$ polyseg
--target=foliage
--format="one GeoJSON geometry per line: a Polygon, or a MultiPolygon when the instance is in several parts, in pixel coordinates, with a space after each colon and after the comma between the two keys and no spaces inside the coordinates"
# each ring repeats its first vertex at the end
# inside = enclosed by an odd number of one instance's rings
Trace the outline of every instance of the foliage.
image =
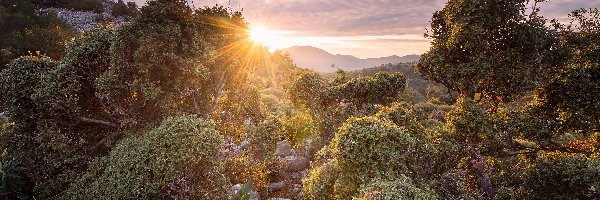
{"type": "Polygon", "coordinates": [[[249,181],[243,185],[242,186],[239,191],[235,194],[235,196],[234,200],[249,200],[250,198],[252,186],[252,181],[249,181]]]}
{"type": "Polygon", "coordinates": [[[224,174],[225,174],[231,183],[245,183],[249,181],[252,181],[254,189],[258,191],[261,195],[266,194],[269,183],[277,176],[277,172],[281,171],[285,164],[277,160],[265,158],[257,158],[250,154],[241,154],[226,158],[224,162],[225,168],[224,174]]]}
{"type": "Polygon", "coordinates": [[[134,17],[139,14],[138,8],[135,2],[128,2],[126,5],[123,0],[119,0],[116,4],[114,4],[111,11],[111,15],[115,16],[116,17],[134,17]]]}
{"type": "Polygon", "coordinates": [[[299,147],[301,143],[307,139],[318,135],[319,131],[319,124],[313,119],[311,115],[301,112],[294,115],[287,117],[282,117],[281,121],[284,135],[286,140],[290,142],[292,146],[299,147]]]}
{"type": "Polygon", "coordinates": [[[559,132],[580,132],[589,134],[600,129],[600,108],[597,97],[600,92],[600,55],[597,53],[600,49],[600,33],[598,30],[600,27],[600,12],[596,9],[585,10],[585,9],[575,11],[570,15],[574,24],[561,28],[562,32],[561,40],[568,49],[570,55],[566,66],[561,68],[560,72],[547,83],[537,89],[534,94],[534,101],[531,106],[530,110],[531,114],[540,116],[544,119],[550,119],[552,131],[559,132]],[[572,27],[577,24],[579,27],[572,27]]]}
{"type": "Polygon", "coordinates": [[[0,33],[0,71],[12,60],[21,56],[34,54],[34,53],[46,55],[54,59],[59,59],[64,53],[67,40],[73,36],[74,32],[71,27],[58,18],[55,14],[43,15],[39,16],[35,14],[35,5],[28,1],[16,0],[4,0],[0,2],[0,33]]]}
{"type": "Polygon", "coordinates": [[[133,135],[120,141],[107,157],[96,161],[89,172],[78,181],[75,186],[70,188],[64,197],[69,199],[106,198],[122,199],[127,198],[146,198],[167,195],[173,181],[179,181],[175,178],[182,174],[184,183],[177,183],[188,186],[191,191],[181,189],[174,192],[186,192],[179,197],[188,198],[218,198],[225,192],[223,176],[221,174],[223,169],[222,162],[218,158],[220,146],[223,139],[211,124],[193,115],[188,116],[170,117],[164,121],[159,126],[148,132],[137,135],[133,135]]]}
{"type": "Polygon", "coordinates": [[[532,199],[561,199],[570,198],[591,199],[598,198],[600,194],[597,190],[600,186],[600,180],[596,177],[600,177],[600,160],[597,158],[587,158],[581,155],[557,153],[549,153],[536,159],[532,167],[524,173],[524,183],[523,187],[526,192],[525,198],[532,199]]]}
{"type": "Polygon", "coordinates": [[[75,40],[70,46],[63,61],[59,64],[55,63],[47,58],[27,57],[18,59],[5,70],[7,91],[11,91],[12,95],[7,95],[3,102],[8,107],[11,119],[17,128],[8,133],[5,137],[12,138],[20,142],[26,142],[26,146],[16,145],[8,146],[5,159],[12,160],[19,164],[23,163],[19,173],[24,173],[28,177],[37,177],[31,181],[35,183],[34,192],[41,197],[50,196],[57,192],[65,189],[69,183],[73,181],[79,172],[75,168],[84,168],[88,165],[90,160],[103,151],[104,138],[113,133],[115,128],[101,124],[88,124],[81,117],[92,118],[106,118],[103,107],[96,107],[100,103],[96,100],[93,86],[95,78],[107,67],[107,61],[103,57],[110,47],[110,32],[101,31],[87,34],[75,40]],[[43,167],[49,170],[35,170],[43,167]],[[29,114],[26,116],[18,116],[21,114],[29,114]],[[30,139],[24,140],[23,135],[30,139]],[[12,74],[17,72],[19,76],[12,74]]]}
{"type": "Polygon", "coordinates": [[[240,86],[224,92],[219,100],[218,105],[211,118],[219,125],[218,129],[221,134],[225,135],[230,139],[234,141],[240,141],[247,137],[247,127],[256,125],[262,121],[265,117],[264,111],[260,101],[260,93],[255,87],[249,86],[240,86]]]}
{"type": "Polygon", "coordinates": [[[405,88],[406,79],[402,74],[396,73],[377,73],[376,75],[368,77],[363,77],[352,79],[346,83],[332,87],[332,92],[329,96],[339,101],[345,101],[352,102],[358,105],[367,104],[387,104],[393,102],[398,93],[405,88]]]}
{"type": "Polygon", "coordinates": [[[241,61],[243,52],[226,51],[222,53],[220,48],[242,39],[239,30],[246,26],[239,13],[230,13],[222,7],[206,8],[194,12],[187,6],[187,2],[179,0],[175,1],[159,0],[150,2],[141,9],[140,16],[129,23],[120,27],[116,31],[116,37],[111,49],[111,64],[108,70],[99,77],[96,83],[98,89],[97,96],[105,102],[114,113],[120,116],[120,122],[127,126],[134,126],[148,122],[160,121],[163,116],[179,113],[193,113],[201,115],[207,115],[213,112],[218,104],[218,99],[225,87],[242,70],[241,61]],[[215,22],[239,27],[225,28],[218,27],[215,22]],[[211,37],[215,35],[223,35],[228,37],[211,37]]]}
{"type": "Polygon", "coordinates": [[[420,74],[466,96],[472,97],[477,93],[483,93],[484,98],[496,102],[508,102],[531,90],[550,76],[553,68],[560,63],[560,47],[554,33],[546,28],[546,20],[539,16],[539,9],[535,7],[530,15],[525,13],[527,0],[487,1],[475,1],[451,0],[446,5],[443,10],[435,12],[433,16],[429,36],[432,40],[432,49],[423,55],[416,67],[420,74]]]}
{"type": "Polygon", "coordinates": [[[260,159],[270,158],[275,152],[277,146],[277,142],[281,141],[284,137],[282,124],[278,119],[271,117],[264,121],[259,124],[255,129],[248,134],[248,141],[250,148],[251,152],[253,152],[254,156],[260,159]]]}
{"type": "Polygon", "coordinates": [[[320,166],[313,168],[305,178],[304,178],[302,183],[303,187],[303,198],[308,199],[335,199],[335,195],[336,193],[335,188],[336,180],[338,179],[339,175],[338,176],[339,171],[335,161],[331,161],[320,166]]]}
{"type": "Polygon", "coordinates": [[[337,167],[339,177],[336,181],[335,188],[335,196],[339,199],[343,199],[351,197],[358,192],[357,188],[362,184],[367,183],[372,179],[379,176],[388,177],[393,177],[400,173],[407,170],[407,165],[412,163],[406,162],[409,155],[412,156],[416,146],[416,142],[409,134],[407,130],[385,121],[382,121],[372,117],[358,118],[351,119],[339,129],[332,142],[332,157],[337,167]]]}
{"type": "Polygon", "coordinates": [[[298,74],[287,89],[287,95],[292,102],[299,107],[304,106],[310,108],[313,112],[317,112],[326,102],[322,99],[322,95],[328,92],[326,84],[320,77],[316,72],[308,70],[303,70],[298,74]]]}
{"type": "Polygon", "coordinates": [[[362,195],[357,197],[352,198],[358,200],[362,199],[366,200],[377,199],[387,200],[400,199],[438,199],[435,193],[430,189],[426,187],[422,189],[416,186],[411,179],[405,176],[401,176],[393,180],[376,180],[372,182],[361,187],[360,192],[361,190],[362,195]]]}

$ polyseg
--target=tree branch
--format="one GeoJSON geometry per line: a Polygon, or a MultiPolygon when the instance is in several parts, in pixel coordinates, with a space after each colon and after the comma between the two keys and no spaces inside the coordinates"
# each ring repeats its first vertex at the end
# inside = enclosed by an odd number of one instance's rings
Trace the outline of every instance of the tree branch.
{"type": "Polygon", "coordinates": [[[216,109],[218,105],[218,101],[219,97],[227,82],[227,80],[225,77],[226,72],[225,74],[224,72],[221,78],[221,81],[217,86],[215,93],[213,97],[213,102],[211,108],[206,114],[206,116],[210,115],[210,113],[213,113],[216,109]]]}
{"type": "Polygon", "coordinates": [[[83,122],[99,124],[104,124],[102,125],[110,126],[115,128],[119,128],[120,126],[118,124],[106,121],[94,119],[89,118],[85,117],[80,117],[79,119],[83,122]]]}

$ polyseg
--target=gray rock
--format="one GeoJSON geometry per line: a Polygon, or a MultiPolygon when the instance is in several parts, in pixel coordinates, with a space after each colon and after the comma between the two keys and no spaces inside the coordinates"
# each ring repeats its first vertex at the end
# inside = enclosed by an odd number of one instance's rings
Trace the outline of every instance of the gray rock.
{"type": "Polygon", "coordinates": [[[240,150],[244,151],[248,151],[249,149],[249,142],[247,141],[242,141],[240,144],[240,150]]]}
{"type": "Polygon", "coordinates": [[[301,156],[289,156],[285,157],[286,166],[286,170],[289,171],[296,172],[301,171],[308,168],[310,164],[310,162],[308,158],[301,156]]]}
{"type": "Polygon", "coordinates": [[[291,199],[283,198],[270,198],[267,200],[289,200],[291,199]]]}
{"type": "MultiPolygon", "coordinates": [[[[231,192],[232,197],[235,197],[237,193],[241,190],[243,184],[237,184],[233,186],[232,185],[231,192]]],[[[260,200],[260,196],[257,191],[251,190],[250,195],[250,200],[260,200]]]]}
{"type": "Polygon", "coordinates": [[[297,194],[296,197],[298,199],[303,199],[302,196],[303,190],[302,185],[298,184],[294,184],[293,187],[293,192],[297,194]]]}
{"type": "Polygon", "coordinates": [[[269,184],[268,189],[270,191],[277,191],[282,190],[286,187],[286,183],[283,181],[279,181],[281,182],[271,183],[269,184]]]}
{"type": "Polygon", "coordinates": [[[282,141],[277,143],[277,148],[275,154],[277,156],[286,156],[291,155],[291,145],[286,141],[282,141]]]}

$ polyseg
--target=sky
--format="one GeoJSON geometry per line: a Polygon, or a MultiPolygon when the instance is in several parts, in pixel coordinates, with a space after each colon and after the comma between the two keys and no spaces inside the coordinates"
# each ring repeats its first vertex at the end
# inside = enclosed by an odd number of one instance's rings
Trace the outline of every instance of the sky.
{"type": "MultiPolygon", "coordinates": [[[[431,17],[434,12],[443,8],[447,0],[187,0],[196,7],[211,6],[217,4],[226,5],[235,10],[243,10],[243,14],[251,25],[263,27],[271,33],[265,38],[271,38],[271,48],[276,49],[297,45],[302,46],[314,46],[335,54],[351,55],[361,58],[368,58],[398,55],[422,54],[430,48],[430,41],[423,36],[429,26],[431,17]]],[[[538,4],[542,10],[542,15],[550,19],[555,18],[562,22],[568,22],[567,15],[572,11],[579,8],[600,8],[600,0],[550,0],[549,2],[538,4]]],[[[133,1],[142,6],[146,0],[128,0],[133,1]]]]}

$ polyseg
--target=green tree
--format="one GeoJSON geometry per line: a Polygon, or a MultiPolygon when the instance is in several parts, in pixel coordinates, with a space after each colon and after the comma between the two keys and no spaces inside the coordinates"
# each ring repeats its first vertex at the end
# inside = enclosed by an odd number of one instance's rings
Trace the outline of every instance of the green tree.
{"type": "Polygon", "coordinates": [[[539,9],[535,7],[531,13],[526,14],[527,0],[498,0],[486,1],[452,0],[446,4],[443,10],[435,12],[432,19],[431,29],[427,36],[432,39],[432,47],[427,53],[423,54],[416,68],[421,75],[460,93],[465,96],[473,97],[477,93],[482,93],[484,99],[496,102],[508,102],[532,90],[539,84],[545,81],[552,73],[561,60],[560,53],[561,48],[555,36],[556,32],[549,30],[546,26],[546,20],[539,16],[539,9]]]}
{"type": "Polygon", "coordinates": [[[186,1],[159,0],[150,2],[142,8],[138,18],[116,30],[116,39],[111,48],[111,64],[107,71],[100,76],[96,82],[98,90],[96,95],[110,107],[114,114],[119,116],[119,122],[127,126],[132,126],[160,120],[165,116],[180,113],[192,113],[207,116],[216,109],[221,95],[226,85],[234,83],[240,73],[244,73],[242,62],[245,55],[243,50],[224,49],[224,47],[244,39],[241,31],[246,26],[240,13],[230,13],[223,7],[206,8],[193,12],[187,5],[186,1]],[[224,25],[236,26],[223,28],[224,25]]]}

